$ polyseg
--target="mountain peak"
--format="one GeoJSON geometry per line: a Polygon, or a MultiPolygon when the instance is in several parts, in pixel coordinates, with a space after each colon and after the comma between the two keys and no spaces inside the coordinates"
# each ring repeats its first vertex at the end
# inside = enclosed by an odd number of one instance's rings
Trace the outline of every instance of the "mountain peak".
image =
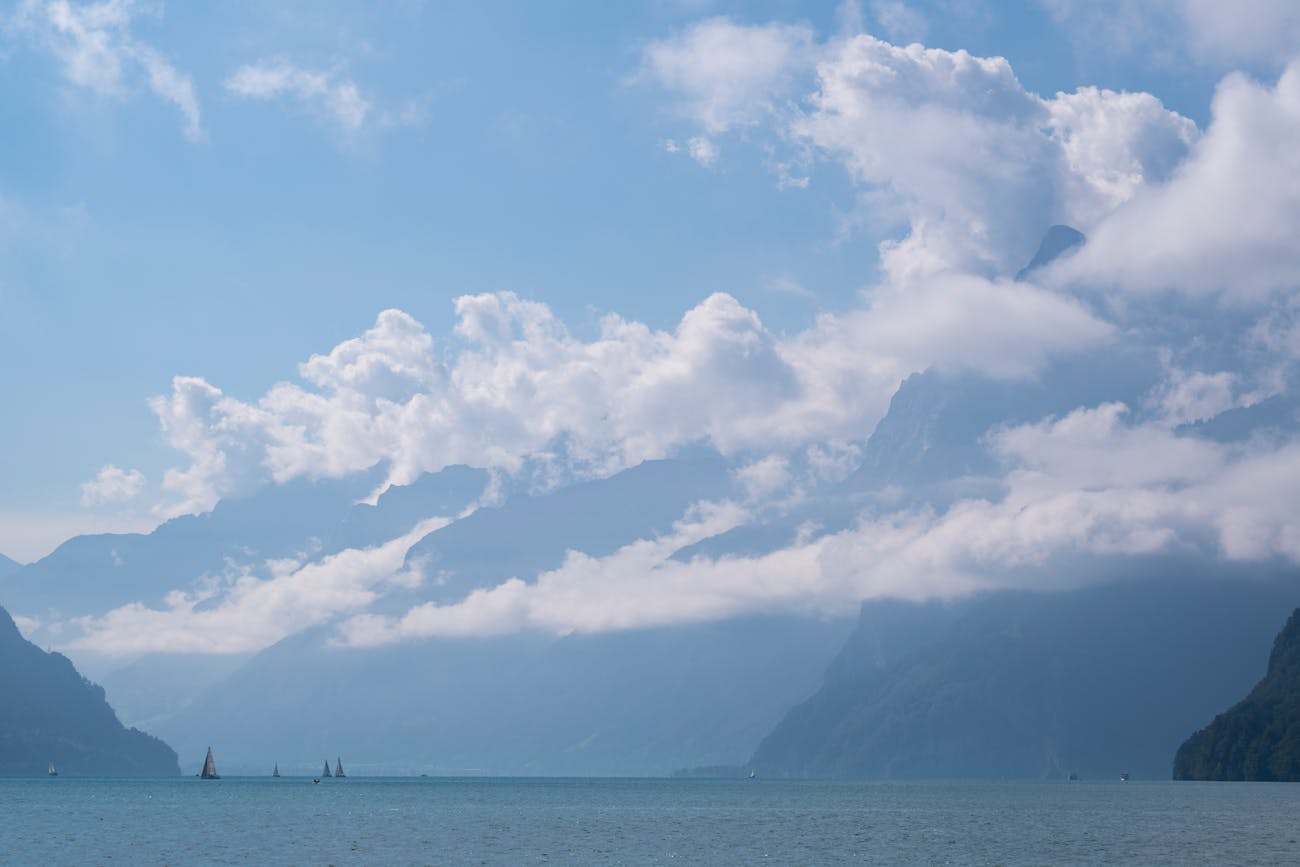
{"type": "Polygon", "coordinates": [[[1058,224],[1050,227],[1045,234],[1033,258],[1016,276],[1017,281],[1022,280],[1034,271],[1052,262],[1071,249],[1086,243],[1086,235],[1069,226],[1058,224]]]}

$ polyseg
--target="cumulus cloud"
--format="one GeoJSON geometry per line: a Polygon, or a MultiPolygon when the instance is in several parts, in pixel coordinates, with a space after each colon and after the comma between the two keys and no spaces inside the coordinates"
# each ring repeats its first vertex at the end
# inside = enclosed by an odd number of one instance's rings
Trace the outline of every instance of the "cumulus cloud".
{"type": "Polygon", "coordinates": [[[29,37],[34,44],[54,56],[61,66],[65,78],[72,84],[104,96],[120,96],[130,89],[132,79],[142,75],[147,86],[155,95],[175,106],[184,119],[183,133],[192,141],[203,139],[199,104],[192,80],[174,67],[160,51],[132,35],[130,27],[137,5],[129,0],[106,0],[96,3],[77,4],[64,0],[23,0],[12,20],[15,31],[29,37]]]}
{"type": "Polygon", "coordinates": [[[1060,267],[1061,279],[1134,293],[1172,291],[1220,298],[1235,305],[1271,303],[1271,294],[1292,292],[1300,283],[1300,251],[1294,241],[1300,225],[1300,152],[1294,145],[1300,138],[1300,60],[1289,65],[1272,88],[1236,73],[1220,83],[1213,102],[1213,121],[1168,183],[1145,188],[1091,231],[1088,245],[1060,267]]]}
{"type": "Polygon", "coordinates": [[[353,136],[362,130],[371,111],[371,104],[362,94],[356,83],[333,72],[303,68],[282,60],[277,60],[242,66],[225,83],[226,90],[237,96],[250,99],[269,100],[288,97],[321,114],[345,134],[353,136]]]}
{"type": "Polygon", "coordinates": [[[112,464],[108,464],[100,469],[96,478],[81,485],[81,504],[87,507],[125,502],[133,499],[139,495],[146,482],[145,476],[138,469],[123,470],[112,464]]]}
{"type": "Polygon", "coordinates": [[[1060,586],[1050,566],[1081,557],[1189,552],[1233,561],[1281,557],[1300,563],[1300,522],[1294,510],[1294,491],[1300,480],[1300,442],[1227,446],[1176,433],[1162,424],[1128,424],[1123,404],[1107,404],[996,433],[990,446],[1009,463],[1002,499],[966,499],[939,513],[928,507],[861,517],[850,529],[824,535],[806,527],[791,545],[761,556],[673,558],[680,548],[745,521],[747,515],[732,504],[695,509],[664,537],[636,542],[602,559],[571,551],[562,565],[530,582],[516,578],[472,593],[457,603],[419,605],[398,618],[358,614],[341,625],[340,642],[368,646],[434,636],[489,635],[530,629],[556,633],[597,632],[713,620],[768,611],[850,614],[864,599],[949,597],[989,588],[1060,586]]]}
{"type": "Polygon", "coordinates": [[[516,473],[530,463],[558,463],[570,477],[602,476],[694,443],[705,442],[725,453],[795,450],[830,441],[851,441],[869,433],[902,378],[932,365],[973,370],[1003,377],[1028,377],[1055,353],[1080,350],[1108,339],[1112,329],[1075,301],[1025,283],[994,282],[952,275],[873,293],[858,310],[820,317],[813,328],[780,337],[731,296],[716,293],[686,313],[673,331],[658,331],[611,314],[591,341],[578,340],[545,305],[504,292],[456,299],[457,323],[442,362],[435,356],[433,340],[412,317],[395,309],[381,313],[372,329],[299,366],[302,383],[279,383],[254,404],[234,399],[200,378],[176,377],[171,394],[151,399],[168,443],[188,457],[188,465],[168,470],[161,487],[173,497],[162,509],[165,515],[207,510],[220,498],[296,477],[341,476],[387,460],[393,483],[407,483],[423,473],[461,462],[516,473]]]}
{"type": "Polygon", "coordinates": [[[764,123],[792,153],[791,160],[776,160],[783,185],[792,165],[820,157],[843,165],[877,208],[891,208],[906,232],[883,245],[882,258],[887,272],[899,276],[955,269],[991,276],[1014,273],[1032,253],[1046,226],[1063,221],[1085,229],[1149,183],[1166,177],[1195,137],[1195,126],[1147,94],[1127,94],[1090,88],[1045,99],[1024,89],[1006,59],[912,45],[897,46],[862,33],[821,41],[771,25],[749,26],[712,18],[646,48],[645,57],[654,81],[676,96],[685,111],[712,140],[734,127],[764,123]],[[728,45],[783,36],[786,49],[763,57],[761,73],[743,77],[743,88],[716,74],[712,44],[724,35],[728,45]]]}

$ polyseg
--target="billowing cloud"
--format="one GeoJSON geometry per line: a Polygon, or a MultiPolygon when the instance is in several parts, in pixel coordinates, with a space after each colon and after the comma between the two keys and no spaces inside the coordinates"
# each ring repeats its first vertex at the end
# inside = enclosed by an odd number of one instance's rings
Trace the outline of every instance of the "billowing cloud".
{"type": "Polygon", "coordinates": [[[184,119],[184,135],[195,142],[203,138],[199,103],[192,80],[174,67],[159,50],[131,35],[130,25],[137,9],[132,0],[105,0],[101,2],[79,4],[64,0],[23,0],[12,19],[14,30],[30,38],[35,45],[50,53],[60,64],[65,78],[72,84],[104,96],[118,96],[128,91],[134,78],[142,75],[146,85],[155,95],[175,106],[184,119]]]}
{"type": "Polygon", "coordinates": [[[151,402],[169,443],[188,457],[188,465],[167,471],[162,486],[173,498],[162,510],[165,515],[207,510],[220,498],[296,477],[341,476],[387,460],[395,484],[458,462],[515,473],[529,463],[560,463],[569,477],[602,476],[692,443],[705,442],[726,453],[772,451],[861,438],[871,430],[902,378],[932,365],[973,370],[1004,377],[1029,376],[1055,353],[1084,349],[1108,338],[1111,328],[1073,300],[1026,284],[947,276],[872,293],[861,308],[839,316],[823,316],[808,330],[783,338],[766,329],[756,314],[726,294],[715,294],[687,312],[671,333],[609,315],[592,341],[577,340],[546,306],[505,293],[459,297],[454,337],[440,362],[432,339],[413,318],[397,310],[384,311],[368,332],[300,365],[303,383],[280,383],[254,404],[233,399],[200,378],[176,377],[171,394],[151,402]]]}
{"type": "Polygon", "coordinates": [[[371,104],[362,94],[356,83],[333,72],[303,68],[283,60],[276,60],[241,66],[225,83],[226,90],[239,97],[264,100],[290,98],[321,114],[348,136],[361,131],[371,113],[371,104]]]}
{"type": "Polygon", "coordinates": [[[112,464],[108,464],[100,469],[96,478],[81,485],[81,502],[83,506],[90,507],[106,504],[122,503],[133,499],[139,495],[146,482],[145,476],[137,469],[123,470],[112,464]]]}
{"type": "Polygon", "coordinates": [[[1221,82],[1213,103],[1213,119],[1207,131],[1167,183],[1146,188],[1093,229],[1087,246],[1059,268],[1063,279],[1131,293],[1170,291],[1221,298],[1234,304],[1271,303],[1270,295],[1291,292],[1300,286],[1300,250],[1294,242],[1300,229],[1300,151],[1294,145],[1300,138],[1300,60],[1291,64],[1272,88],[1235,73],[1221,82]]]}
{"type": "Polygon", "coordinates": [[[954,268],[987,276],[1014,273],[1031,255],[1046,226],[1063,221],[1085,230],[1148,183],[1166,178],[1195,136],[1195,126],[1147,94],[1128,94],[1090,88],[1045,99],[1024,89],[1006,59],[911,45],[902,48],[863,33],[822,42],[772,26],[744,26],[725,19],[711,19],[647,47],[645,55],[656,82],[675,95],[702,130],[714,138],[734,126],[765,123],[793,154],[790,160],[777,160],[783,184],[792,164],[820,157],[843,165],[857,184],[871,195],[876,210],[889,209],[906,229],[902,237],[888,239],[881,252],[887,271],[899,277],[954,268]],[[759,72],[742,77],[743,88],[711,72],[716,62],[710,46],[723,35],[737,46],[783,34],[785,50],[764,57],[759,72]],[[771,64],[784,59],[783,74],[771,64]]]}

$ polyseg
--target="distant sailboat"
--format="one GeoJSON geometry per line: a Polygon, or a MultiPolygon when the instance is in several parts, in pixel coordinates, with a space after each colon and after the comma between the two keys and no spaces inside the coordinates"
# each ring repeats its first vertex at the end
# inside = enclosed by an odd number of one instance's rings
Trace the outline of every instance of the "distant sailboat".
{"type": "Polygon", "coordinates": [[[278,769],[278,761],[274,767],[272,775],[273,778],[279,778],[281,775],[278,769]]]}
{"type": "Polygon", "coordinates": [[[342,767],[341,762],[341,758],[337,758],[336,768],[333,775],[337,778],[343,778],[346,776],[342,767]]]}
{"type": "Polygon", "coordinates": [[[55,767],[54,763],[51,761],[48,766],[47,774],[52,777],[54,776],[58,776],[58,772],[55,767]]]}
{"type": "Polygon", "coordinates": [[[212,748],[209,746],[203,767],[200,776],[201,779],[221,779],[216,771],[212,748]]]}
{"type": "Polygon", "coordinates": [[[333,777],[327,759],[324,764],[324,769],[322,774],[322,778],[328,778],[333,777]]]}

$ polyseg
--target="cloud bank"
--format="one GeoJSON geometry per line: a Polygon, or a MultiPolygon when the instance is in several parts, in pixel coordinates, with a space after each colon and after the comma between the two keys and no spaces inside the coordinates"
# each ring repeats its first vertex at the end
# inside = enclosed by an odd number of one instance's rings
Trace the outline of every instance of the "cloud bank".
{"type": "Polygon", "coordinates": [[[684,546],[740,524],[747,516],[731,503],[695,511],[663,538],[639,541],[601,559],[571,551],[562,566],[529,582],[514,578],[449,605],[423,604],[398,617],[358,614],[341,625],[340,641],[359,647],[439,636],[490,635],[531,629],[563,634],[664,626],[763,613],[799,611],[815,614],[850,615],[863,600],[881,597],[924,599],[1006,587],[1051,589],[1076,578],[1054,575],[1050,567],[1081,556],[1187,554],[1233,562],[1283,557],[1300,564],[1300,522],[1293,495],[1300,481],[1300,442],[1228,446],[1177,434],[1162,425],[1126,425],[1124,405],[1108,404],[998,433],[990,446],[1007,460],[1006,493],[1000,500],[966,499],[940,513],[924,508],[861,518],[853,528],[825,535],[808,526],[795,543],[761,556],[698,557],[685,562],[671,557],[684,546]]]}
{"type": "Polygon", "coordinates": [[[236,400],[200,378],[176,377],[170,393],[150,401],[170,445],[188,457],[188,465],[168,470],[161,485],[174,499],[161,506],[163,516],[208,510],[220,498],[298,477],[337,477],[388,461],[391,483],[408,483],[421,474],[462,463],[516,473],[529,463],[561,466],[572,478],[599,477],[695,443],[707,443],[725,454],[799,449],[825,442],[860,439],[870,432],[903,377],[931,366],[971,369],[1002,377],[1028,377],[1054,354],[1085,349],[1107,339],[1112,329],[1073,299],[1026,284],[949,275],[873,292],[858,309],[841,316],[823,316],[811,329],[784,337],[766,329],[757,315],[727,294],[715,294],[685,314],[673,331],[660,331],[610,314],[592,341],[578,340],[544,305],[504,293],[460,297],[449,363],[436,358],[434,341],[417,321],[397,309],[382,312],[371,330],[301,364],[301,383],[279,383],[253,404],[236,400]]]}

